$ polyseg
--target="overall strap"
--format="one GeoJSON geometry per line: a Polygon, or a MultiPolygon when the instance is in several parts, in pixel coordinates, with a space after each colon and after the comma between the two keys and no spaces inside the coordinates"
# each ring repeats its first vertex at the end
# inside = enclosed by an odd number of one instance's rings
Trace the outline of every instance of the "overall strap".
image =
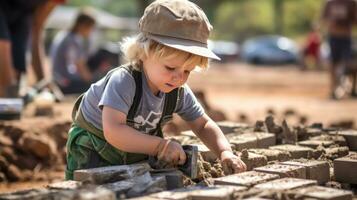
{"type": "Polygon", "coordinates": [[[163,110],[162,115],[158,124],[155,130],[155,134],[160,137],[163,137],[162,128],[163,125],[167,122],[171,120],[178,101],[179,99],[179,94],[182,88],[181,87],[175,89],[170,92],[165,94],[165,99],[164,106],[163,110]]]}
{"type": "Polygon", "coordinates": [[[140,71],[134,69],[131,65],[127,64],[116,68],[108,72],[108,73],[105,80],[105,86],[106,86],[113,72],[121,68],[127,70],[133,77],[135,81],[136,86],[135,91],[133,102],[128,112],[127,119],[127,124],[131,126],[135,125],[134,124],[134,120],[135,114],[140,103],[142,95],[142,76],[140,71]]]}
{"type": "MultiPolygon", "coordinates": [[[[141,99],[142,93],[142,81],[141,72],[134,69],[129,65],[123,65],[109,71],[106,76],[104,81],[105,83],[104,88],[107,84],[114,71],[118,70],[119,69],[124,69],[128,71],[133,77],[135,81],[136,85],[135,93],[132,106],[130,107],[127,118],[127,124],[131,126],[134,124],[134,117],[141,99]]],[[[82,128],[85,129],[94,134],[104,140],[103,131],[96,128],[85,120],[81,112],[80,107],[84,93],[80,95],[76,101],[72,111],[72,120],[82,128]]]]}

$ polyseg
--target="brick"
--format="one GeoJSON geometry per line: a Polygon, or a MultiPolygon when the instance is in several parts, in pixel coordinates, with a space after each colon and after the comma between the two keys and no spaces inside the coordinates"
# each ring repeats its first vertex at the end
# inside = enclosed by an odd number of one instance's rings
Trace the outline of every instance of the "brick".
{"type": "Polygon", "coordinates": [[[302,159],[298,159],[300,160],[295,160],[283,162],[280,164],[298,166],[305,167],[306,169],[306,178],[309,179],[315,180],[319,183],[317,184],[323,184],[329,181],[330,179],[330,168],[328,162],[324,161],[310,160],[302,159]]]}
{"type": "Polygon", "coordinates": [[[332,148],[326,148],[324,149],[325,153],[325,157],[328,159],[333,160],[337,158],[343,157],[348,155],[349,154],[349,150],[348,147],[334,147],[332,148]]]}
{"type": "Polygon", "coordinates": [[[242,152],[240,155],[241,160],[246,164],[247,168],[248,171],[253,169],[257,167],[264,166],[268,164],[267,158],[263,155],[261,155],[253,153],[247,152],[245,149],[244,151],[246,152],[242,152]]]}
{"type": "MultiPolygon", "coordinates": [[[[164,191],[157,193],[152,194],[148,196],[147,196],[140,198],[140,199],[146,200],[147,197],[148,197],[149,200],[150,198],[157,199],[162,199],[179,200],[185,200],[189,199],[189,193],[187,192],[181,191],[177,191],[177,193],[174,189],[173,191],[164,191]]],[[[138,199],[139,199],[139,198],[135,198],[138,199]]]]}
{"type": "Polygon", "coordinates": [[[357,168],[357,153],[353,152],[347,156],[340,158],[336,159],[333,161],[334,165],[334,173],[336,181],[342,182],[345,183],[357,184],[357,173],[355,173],[357,168]]]}
{"type": "Polygon", "coordinates": [[[52,190],[43,188],[39,189],[35,189],[19,191],[12,193],[8,193],[0,194],[0,199],[22,200],[26,199],[27,200],[52,199],[71,200],[91,200],[95,199],[108,200],[115,200],[116,198],[114,193],[108,189],[91,186],[92,187],[86,186],[88,187],[78,190],[52,190]]]}
{"type": "Polygon", "coordinates": [[[298,145],[308,147],[315,149],[320,146],[325,147],[329,147],[335,144],[333,141],[329,141],[313,140],[307,140],[299,142],[298,141],[298,145]]]}
{"type": "Polygon", "coordinates": [[[106,188],[115,193],[117,197],[125,196],[126,197],[134,197],[146,194],[151,188],[155,188],[156,187],[160,188],[160,192],[161,191],[166,189],[166,181],[165,177],[157,177],[151,178],[149,173],[145,173],[147,174],[130,179],[120,181],[112,183],[108,183],[100,186],[102,188],[106,188]]]}
{"type": "Polygon", "coordinates": [[[127,192],[126,196],[130,198],[139,196],[143,195],[147,195],[152,193],[159,192],[166,190],[167,190],[167,183],[165,177],[154,177],[151,182],[146,183],[138,182],[127,192]]]}
{"type": "Polygon", "coordinates": [[[347,143],[348,146],[351,151],[357,151],[357,130],[346,130],[342,131],[339,131],[338,134],[342,136],[346,139],[347,143]]]}
{"type": "Polygon", "coordinates": [[[183,183],[183,174],[181,171],[173,169],[170,169],[166,170],[154,170],[150,172],[152,177],[161,177],[159,176],[165,177],[167,185],[167,189],[169,190],[181,188],[184,186],[183,183]]]}
{"type": "Polygon", "coordinates": [[[347,146],[347,144],[346,140],[343,136],[339,135],[338,136],[335,132],[334,134],[324,134],[319,136],[311,137],[309,140],[327,141],[331,141],[340,146],[347,146]]]}
{"type": "Polygon", "coordinates": [[[257,138],[255,136],[248,134],[250,135],[241,134],[237,135],[239,134],[234,135],[232,134],[225,135],[232,146],[233,150],[240,151],[244,149],[257,148],[258,144],[257,142],[257,138]]]}
{"type": "Polygon", "coordinates": [[[105,200],[116,200],[116,198],[115,194],[111,191],[107,189],[98,187],[97,187],[93,189],[88,189],[77,191],[73,191],[74,195],[75,194],[73,199],[84,200],[92,200],[96,199],[105,200]]]}
{"type": "Polygon", "coordinates": [[[281,178],[283,179],[279,179],[271,181],[264,183],[259,184],[254,186],[254,188],[258,189],[267,190],[272,190],[281,191],[294,189],[304,187],[313,186],[317,184],[317,182],[313,180],[302,179],[294,178],[281,178]]]}
{"type": "Polygon", "coordinates": [[[240,123],[227,121],[219,121],[221,122],[217,122],[217,124],[224,134],[234,133],[235,131],[235,129],[248,129],[249,127],[249,125],[244,123],[240,123]]]}
{"type": "Polygon", "coordinates": [[[279,175],[252,171],[249,171],[241,173],[213,179],[215,185],[235,185],[242,186],[251,187],[257,184],[280,178],[279,177],[279,175]]]}
{"type": "Polygon", "coordinates": [[[267,173],[276,174],[280,176],[282,178],[286,177],[297,178],[301,178],[305,179],[306,177],[306,167],[288,165],[276,164],[272,164],[274,165],[269,165],[261,167],[255,168],[254,171],[262,172],[267,173]]]}
{"type": "Polygon", "coordinates": [[[324,133],[321,129],[317,128],[307,128],[306,131],[307,136],[309,137],[313,137],[318,136],[324,133]]]}
{"type": "Polygon", "coordinates": [[[90,182],[96,184],[101,184],[114,182],[132,178],[133,177],[142,175],[149,171],[152,168],[146,163],[136,163],[138,164],[127,165],[123,165],[104,167],[95,168],[78,170],[74,171],[74,180],[77,181],[82,181],[90,182]]]}
{"type": "Polygon", "coordinates": [[[279,150],[271,149],[248,149],[248,153],[249,152],[257,154],[266,156],[266,157],[268,161],[286,161],[291,159],[291,156],[289,152],[279,150]]]}
{"type": "Polygon", "coordinates": [[[234,191],[234,189],[230,187],[208,187],[204,188],[192,191],[189,194],[191,200],[230,200],[232,195],[234,191]]]}
{"type": "Polygon", "coordinates": [[[253,133],[257,138],[257,148],[267,148],[271,146],[276,145],[276,138],[275,134],[262,132],[255,132],[253,133]]]}
{"type": "Polygon", "coordinates": [[[67,181],[57,182],[49,184],[48,187],[48,188],[53,189],[76,189],[80,187],[81,185],[82,187],[82,182],[70,180],[67,181]]]}
{"type": "Polygon", "coordinates": [[[224,187],[209,187],[195,186],[193,187],[183,188],[181,189],[169,191],[165,191],[157,193],[150,195],[150,197],[154,197],[160,199],[165,199],[182,200],[186,199],[199,200],[209,200],[218,199],[227,200],[231,199],[232,192],[243,191],[247,189],[244,187],[228,187],[230,186],[224,187]]]}
{"type": "Polygon", "coordinates": [[[283,145],[278,145],[269,147],[269,149],[274,149],[288,152],[290,153],[292,158],[294,159],[303,158],[308,158],[313,153],[313,149],[312,149],[308,147],[304,147],[296,145],[285,144],[283,145]]]}
{"type": "Polygon", "coordinates": [[[290,196],[294,199],[298,197],[301,198],[311,198],[321,200],[352,200],[353,193],[350,191],[343,190],[331,188],[318,186],[311,186],[313,187],[294,189],[296,190],[291,191],[289,196],[290,196]],[[293,196],[290,195],[292,194],[293,196]]]}

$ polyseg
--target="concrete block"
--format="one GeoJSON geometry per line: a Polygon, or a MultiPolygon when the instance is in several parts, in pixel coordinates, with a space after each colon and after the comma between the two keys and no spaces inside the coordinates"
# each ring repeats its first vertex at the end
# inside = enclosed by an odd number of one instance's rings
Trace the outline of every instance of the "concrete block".
{"type": "Polygon", "coordinates": [[[357,153],[353,152],[347,156],[340,158],[336,159],[333,161],[334,165],[334,173],[336,181],[343,182],[341,183],[346,183],[357,184],[357,175],[356,171],[357,167],[357,153]]]}
{"type": "Polygon", "coordinates": [[[289,152],[279,150],[271,149],[248,149],[248,153],[249,152],[257,154],[266,156],[266,157],[268,161],[286,161],[291,159],[291,156],[289,152]]]}
{"type": "Polygon", "coordinates": [[[294,189],[304,187],[313,186],[317,184],[317,182],[313,180],[302,179],[294,178],[281,178],[283,179],[279,179],[256,185],[253,188],[264,190],[272,190],[281,191],[294,189]]]}
{"type": "Polygon", "coordinates": [[[334,134],[325,134],[318,136],[312,137],[308,140],[326,141],[331,141],[340,146],[347,146],[347,144],[346,140],[343,136],[339,135],[338,136],[335,132],[334,134]]]}
{"type": "Polygon", "coordinates": [[[136,163],[138,164],[127,165],[123,165],[104,167],[95,168],[78,170],[74,171],[74,180],[77,181],[84,181],[96,184],[101,184],[114,182],[132,178],[133,177],[142,175],[149,171],[152,168],[146,163],[136,163]]]}
{"type": "Polygon", "coordinates": [[[219,121],[221,122],[217,122],[217,124],[224,134],[234,133],[235,131],[235,129],[242,129],[240,128],[248,129],[249,127],[249,125],[244,123],[240,123],[228,121],[219,121]]]}
{"type": "Polygon", "coordinates": [[[347,143],[348,146],[351,151],[357,151],[357,130],[346,130],[342,131],[339,131],[338,134],[342,136],[346,139],[347,143]]]}
{"type": "Polygon", "coordinates": [[[313,140],[307,140],[299,142],[298,141],[298,145],[308,147],[315,149],[320,146],[325,147],[329,147],[335,144],[333,141],[329,141],[313,140]]]}
{"type": "Polygon", "coordinates": [[[305,167],[306,169],[306,178],[309,179],[315,180],[319,183],[317,184],[323,184],[329,181],[330,180],[330,176],[329,165],[327,161],[308,160],[304,159],[298,159],[300,160],[295,160],[283,162],[280,164],[298,166],[305,167]]]}
{"type": "Polygon", "coordinates": [[[263,155],[255,154],[256,153],[251,153],[245,150],[240,153],[240,156],[241,160],[246,164],[247,168],[248,172],[249,171],[257,167],[264,166],[268,164],[268,162],[267,158],[263,155]]]}
{"type": "Polygon", "coordinates": [[[353,195],[351,191],[342,190],[338,189],[331,188],[318,186],[311,186],[313,187],[302,188],[296,189],[290,192],[289,191],[289,196],[291,196],[293,200],[294,199],[298,198],[303,199],[309,199],[307,198],[322,200],[352,200],[353,195]]]}
{"type": "Polygon", "coordinates": [[[313,153],[313,149],[312,148],[295,145],[285,144],[283,145],[278,145],[269,147],[269,149],[274,149],[288,152],[290,153],[292,158],[294,159],[303,158],[308,158],[313,153]]]}
{"type": "Polygon", "coordinates": [[[241,173],[213,179],[214,184],[217,185],[235,185],[242,186],[251,187],[257,184],[273,180],[279,178],[279,175],[252,171],[249,171],[241,173]]]}
{"type": "Polygon", "coordinates": [[[181,171],[173,169],[169,169],[165,170],[154,170],[150,172],[152,177],[154,178],[157,177],[165,177],[166,181],[167,189],[170,190],[181,188],[184,186],[183,183],[183,174],[181,171]]]}
{"type": "Polygon", "coordinates": [[[306,177],[306,168],[301,166],[284,165],[280,164],[272,164],[274,165],[269,165],[261,167],[255,168],[254,171],[262,172],[267,173],[276,174],[280,176],[282,178],[287,177],[296,178],[300,178],[305,179],[306,177]]]}
{"type": "Polygon", "coordinates": [[[258,144],[257,139],[255,136],[248,134],[249,135],[244,134],[236,135],[230,134],[232,135],[225,135],[232,146],[233,150],[240,151],[244,149],[257,148],[258,144]]]}

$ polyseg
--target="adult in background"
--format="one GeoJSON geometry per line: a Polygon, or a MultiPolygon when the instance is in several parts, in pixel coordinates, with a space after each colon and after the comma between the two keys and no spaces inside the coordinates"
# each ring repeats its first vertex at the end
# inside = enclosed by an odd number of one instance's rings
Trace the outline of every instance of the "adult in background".
{"type": "Polygon", "coordinates": [[[32,64],[36,77],[38,81],[44,78],[43,67],[43,47],[42,34],[43,26],[49,14],[59,3],[62,3],[66,0],[1,0],[0,3],[0,79],[0,97],[9,97],[18,96],[18,85],[21,74],[26,73],[26,61],[25,56],[29,37],[31,34],[31,50],[32,64]]]}
{"type": "Polygon", "coordinates": [[[51,56],[53,71],[53,77],[55,81],[61,89],[63,93],[69,94],[78,93],[82,93],[88,89],[94,77],[86,63],[89,55],[88,47],[89,37],[94,28],[96,22],[91,9],[82,9],[77,16],[72,26],[69,31],[61,32],[56,35],[51,48],[51,56]]]}
{"type": "Polygon", "coordinates": [[[330,56],[330,74],[331,86],[330,84],[331,98],[333,99],[337,99],[341,98],[344,92],[340,86],[339,88],[339,80],[341,76],[344,72],[346,66],[351,55],[352,47],[352,40],[351,35],[353,26],[356,22],[357,12],[357,4],[356,0],[326,0],[322,13],[322,21],[325,26],[327,30],[327,35],[331,53],[330,56]]]}

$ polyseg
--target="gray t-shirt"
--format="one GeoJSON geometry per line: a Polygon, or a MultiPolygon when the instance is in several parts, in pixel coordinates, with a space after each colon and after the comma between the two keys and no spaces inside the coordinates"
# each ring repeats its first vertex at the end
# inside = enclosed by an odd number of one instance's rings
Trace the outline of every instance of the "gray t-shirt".
{"type": "MultiPolygon", "coordinates": [[[[81,108],[84,117],[84,119],[102,131],[102,106],[108,106],[124,113],[127,114],[133,102],[136,86],[135,81],[131,74],[126,70],[121,68],[113,72],[106,86],[103,78],[94,84],[92,84],[89,90],[85,93],[81,108]]],[[[134,128],[144,133],[148,133],[157,127],[157,125],[161,117],[165,100],[165,94],[161,92],[156,97],[150,90],[144,73],[142,73],[142,90],[143,92],[140,103],[134,118],[135,123],[134,128]]],[[[204,114],[204,111],[202,107],[195,97],[190,88],[186,85],[184,85],[174,112],[181,116],[185,121],[192,121],[198,118],[204,114]]]]}
{"type": "Polygon", "coordinates": [[[76,62],[79,60],[87,60],[88,54],[88,49],[85,43],[84,38],[79,35],[75,33],[69,32],[60,32],[55,38],[53,43],[51,47],[51,57],[53,69],[53,76],[56,82],[62,85],[73,80],[82,80],[77,69],[76,62]]]}

